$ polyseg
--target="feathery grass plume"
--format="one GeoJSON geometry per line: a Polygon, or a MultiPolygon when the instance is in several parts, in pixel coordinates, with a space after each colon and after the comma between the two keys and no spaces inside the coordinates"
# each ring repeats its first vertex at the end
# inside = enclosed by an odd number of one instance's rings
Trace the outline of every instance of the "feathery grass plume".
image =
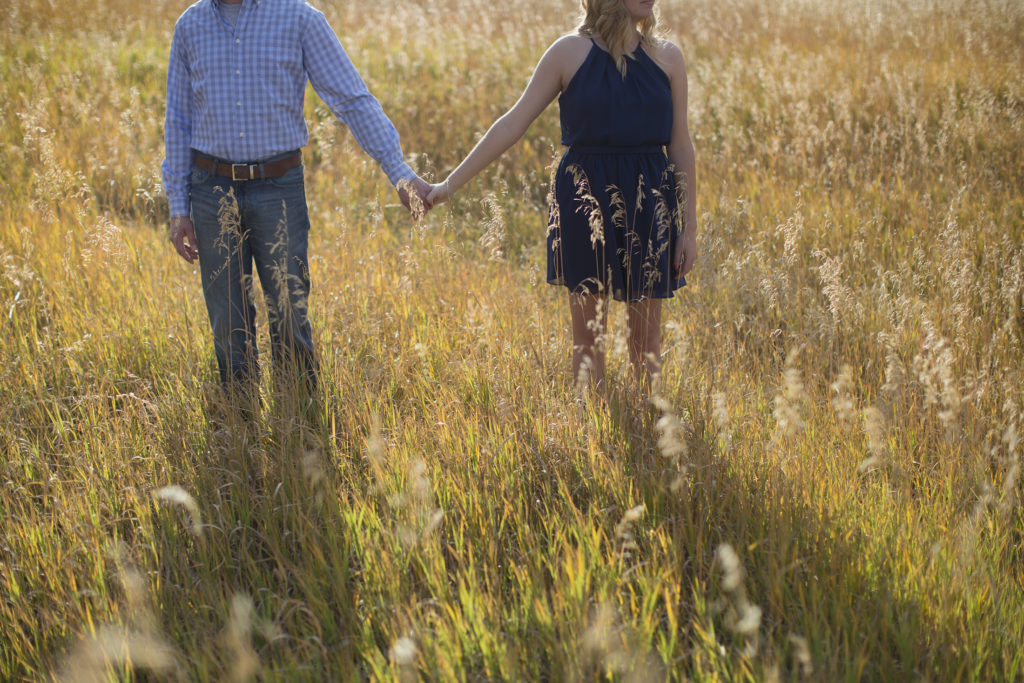
{"type": "Polygon", "coordinates": [[[792,633],[788,635],[788,640],[793,646],[793,651],[792,655],[796,670],[802,680],[810,680],[814,675],[814,667],[808,640],[802,636],[792,633]]]}
{"type": "Polygon", "coordinates": [[[805,425],[801,413],[801,409],[806,398],[801,371],[795,366],[801,347],[793,347],[787,355],[781,390],[773,399],[773,415],[777,424],[775,438],[784,437],[792,437],[802,431],[805,425]]]}
{"type": "Polygon", "coordinates": [[[886,350],[886,357],[885,380],[881,390],[891,398],[896,395],[904,385],[906,380],[906,372],[903,363],[896,350],[895,341],[892,335],[885,333],[879,333],[879,338],[886,350]]]}
{"type": "Polygon", "coordinates": [[[187,677],[178,662],[175,650],[161,637],[151,634],[138,633],[111,626],[103,626],[91,637],[80,643],[68,658],[63,669],[55,678],[62,683],[107,683],[128,668],[135,672],[147,671],[159,676],[163,679],[185,681],[187,677]]]}
{"type": "Polygon", "coordinates": [[[591,380],[596,368],[593,359],[588,355],[581,357],[579,366],[576,370],[575,385],[576,393],[581,396],[588,393],[592,385],[591,380]]]}
{"type": "Polygon", "coordinates": [[[506,240],[507,235],[505,211],[494,192],[489,192],[484,195],[482,200],[487,212],[487,216],[484,221],[484,231],[480,238],[480,245],[488,251],[489,259],[495,261],[502,261],[505,257],[503,246],[506,240]]]}
{"type": "Polygon", "coordinates": [[[119,581],[124,592],[125,608],[127,615],[127,627],[132,631],[147,634],[157,634],[159,630],[158,621],[151,607],[149,599],[149,588],[144,578],[130,562],[125,546],[118,542],[108,550],[108,557],[115,564],[119,581]]]}
{"type": "Polygon", "coordinates": [[[226,650],[228,677],[231,682],[238,683],[254,680],[261,670],[261,663],[258,655],[252,646],[251,635],[254,622],[254,606],[250,597],[239,592],[232,596],[229,619],[222,636],[226,650]]]}
{"type": "Polygon", "coordinates": [[[833,325],[838,328],[844,324],[854,324],[863,318],[864,307],[851,287],[844,282],[843,273],[843,265],[840,257],[830,257],[826,251],[816,249],[812,254],[819,260],[818,273],[822,290],[829,303],[829,312],[832,318],[833,325]]]}
{"type": "Polygon", "coordinates": [[[419,655],[419,648],[415,640],[409,636],[401,636],[392,643],[388,652],[389,660],[399,669],[399,680],[404,682],[418,680],[416,665],[419,655]]]}
{"type": "Polygon", "coordinates": [[[793,213],[785,222],[776,226],[775,233],[783,237],[783,261],[790,268],[795,267],[799,260],[798,248],[800,239],[805,229],[804,202],[798,191],[797,196],[797,203],[793,213]]]}
{"type": "Polygon", "coordinates": [[[952,555],[952,576],[959,590],[966,590],[970,587],[979,561],[985,561],[978,553],[978,546],[986,513],[989,508],[995,501],[995,496],[990,483],[986,481],[981,484],[981,491],[969,515],[962,519],[952,530],[952,535],[949,539],[952,555]]]}
{"type": "MultiPolygon", "coordinates": [[[[287,262],[289,250],[288,209],[286,201],[281,200],[281,216],[274,228],[274,242],[270,245],[269,252],[273,261],[269,267],[269,275],[274,284],[277,293],[276,300],[267,301],[267,309],[268,323],[282,331],[282,338],[286,340],[292,333],[292,325],[298,322],[292,319],[292,291],[290,287],[291,279],[287,262]]],[[[257,293],[254,285],[249,296],[252,301],[257,301],[257,293]]],[[[307,302],[303,300],[296,303],[304,310],[307,302]]]]}
{"type": "Polygon", "coordinates": [[[722,543],[716,549],[716,560],[721,570],[721,587],[727,593],[732,593],[741,589],[743,585],[743,581],[745,577],[745,572],[737,554],[730,544],[722,543]]]}
{"type": "MultiPolygon", "coordinates": [[[[225,269],[235,266],[241,268],[242,251],[239,246],[242,238],[241,217],[233,185],[225,192],[218,186],[214,190],[223,194],[218,200],[217,218],[219,227],[218,235],[213,244],[213,249],[217,252],[222,252],[228,254],[221,265],[211,273],[211,279],[215,279],[221,276],[225,269]]],[[[255,300],[254,296],[254,286],[251,275],[243,285],[251,300],[255,300]]]]}
{"type": "Polygon", "coordinates": [[[615,609],[606,603],[601,603],[594,608],[590,617],[588,625],[583,634],[581,644],[583,652],[587,660],[599,663],[613,669],[620,663],[622,658],[621,651],[622,645],[621,641],[617,636],[617,615],[615,609]]]}
{"type": "Polygon", "coordinates": [[[561,234],[560,207],[555,192],[557,177],[557,171],[559,164],[558,157],[554,156],[549,165],[549,173],[548,190],[546,198],[548,209],[547,228],[545,236],[550,241],[550,248],[554,254],[555,280],[560,282],[563,277],[561,251],[561,234]]]}
{"type": "Polygon", "coordinates": [[[669,486],[672,493],[679,493],[686,483],[688,449],[686,437],[687,431],[682,423],[674,413],[670,404],[662,396],[652,395],[651,403],[661,414],[655,425],[655,430],[658,435],[657,447],[662,456],[668,460],[676,474],[669,486]]]}
{"type": "Polygon", "coordinates": [[[414,220],[419,220],[426,214],[427,210],[424,202],[417,192],[412,182],[407,179],[400,179],[397,185],[397,189],[406,192],[408,197],[410,211],[414,220]]]}
{"type": "Polygon", "coordinates": [[[88,233],[88,241],[82,251],[83,260],[87,265],[96,261],[105,263],[114,268],[123,269],[127,262],[127,248],[123,236],[122,230],[106,216],[100,216],[95,225],[88,233]]]}
{"type": "Polygon", "coordinates": [[[566,172],[572,176],[575,187],[575,193],[577,205],[576,212],[583,213],[587,219],[590,230],[590,236],[593,249],[597,251],[599,245],[605,245],[604,221],[600,203],[592,192],[585,170],[577,164],[572,164],[566,167],[566,172]]]}
{"type": "Polygon", "coordinates": [[[611,212],[610,216],[613,227],[620,229],[625,234],[629,229],[629,225],[624,197],[620,189],[615,185],[610,185],[606,188],[609,198],[609,208],[611,212]]]}
{"type": "Polygon", "coordinates": [[[836,381],[832,383],[831,388],[835,395],[832,399],[832,405],[839,420],[847,423],[853,421],[856,415],[852,394],[853,392],[852,369],[849,364],[844,364],[841,368],[836,381]]]}
{"type": "Polygon", "coordinates": [[[608,353],[610,358],[614,357],[627,358],[629,350],[628,345],[628,338],[625,332],[625,326],[617,326],[613,329],[609,329],[610,341],[608,353]]]}
{"type": "Polygon", "coordinates": [[[615,529],[615,535],[618,543],[619,555],[624,560],[629,559],[638,548],[634,531],[634,526],[643,516],[646,510],[646,506],[642,503],[625,511],[615,529]]]}
{"type": "Polygon", "coordinates": [[[724,391],[716,391],[712,393],[712,410],[711,414],[712,420],[719,432],[719,440],[721,445],[726,446],[732,441],[732,434],[729,428],[730,422],[730,418],[727,397],[724,391]]]}
{"type": "Polygon", "coordinates": [[[753,656],[757,651],[759,644],[759,632],[762,616],[762,609],[749,601],[744,584],[745,571],[737,554],[730,544],[722,543],[716,548],[715,559],[721,571],[720,586],[725,595],[723,600],[717,602],[717,607],[725,613],[726,626],[744,640],[744,656],[753,656]]]}
{"type": "Polygon", "coordinates": [[[444,515],[443,511],[434,505],[432,486],[427,474],[427,466],[422,460],[416,459],[409,463],[405,494],[394,499],[398,507],[404,507],[406,516],[404,521],[399,522],[396,530],[399,539],[405,547],[412,548],[427,540],[441,525],[444,515]]]}
{"type": "Polygon", "coordinates": [[[324,458],[323,447],[314,435],[303,429],[301,440],[301,466],[303,475],[310,488],[316,490],[318,496],[324,494],[320,486],[326,480],[326,473],[324,467],[324,458]]]}
{"type": "Polygon", "coordinates": [[[1002,442],[1005,448],[1008,465],[1004,479],[1002,493],[998,506],[999,511],[1006,518],[1017,506],[1019,501],[1018,482],[1020,477],[1021,461],[1020,447],[1022,440],[1017,424],[1014,420],[1007,426],[1002,436],[1002,442]]]}
{"type": "Polygon", "coordinates": [[[190,532],[198,538],[202,535],[203,527],[200,509],[194,498],[178,485],[168,485],[152,491],[152,497],[156,500],[180,506],[188,513],[190,522],[190,532]]]}
{"type": "Polygon", "coordinates": [[[885,416],[877,406],[869,406],[862,412],[863,427],[869,455],[858,465],[858,472],[862,474],[869,473],[884,466],[887,461],[886,436],[886,423],[885,416]]]}
{"type": "Polygon", "coordinates": [[[387,445],[382,435],[379,417],[375,414],[372,419],[370,433],[365,442],[365,455],[375,479],[375,488],[381,492],[385,486],[385,471],[387,451],[387,445]]]}
{"type": "MultiPolygon", "coordinates": [[[[607,310],[608,302],[607,297],[597,298],[595,306],[595,313],[593,318],[587,322],[587,329],[592,333],[598,353],[605,353],[608,349],[611,333],[607,326],[607,310]]],[[[593,388],[592,377],[596,370],[595,359],[587,355],[581,358],[579,367],[574,369],[575,377],[575,390],[578,395],[585,395],[593,388]]],[[[576,347],[575,350],[579,350],[583,347],[576,347]]]]}
{"type": "Polygon", "coordinates": [[[136,569],[129,564],[124,546],[116,544],[107,551],[108,558],[116,565],[118,578],[123,589],[127,621],[123,624],[106,624],[99,627],[92,636],[81,641],[67,658],[62,671],[57,677],[61,682],[80,683],[109,680],[114,673],[128,669],[134,672],[144,671],[173,680],[186,680],[177,653],[160,632],[158,619],[151,609],[146,582],[136,569]]]}
{"type": "Polygon", "coordinates": [[[921,385],[925,390],[926,405],[937,407],[937,416],[946,429],[947,437],[952,437],[958,429],[962,399],[958,383],[954,375],[954,364],[955,360],[952,347],[946,338],[942,336],[931,320],[926,317],[922,321],[926,336],[922,343],[922,350],[913,358],[913,368],[921,385]]]}
{"type": "Polygon", "coordinates": [[[642,683],[664,679],[665,673],[654,653],[644,653],[633,629],[622,623],[618,610],[610,603],[602,602],[594,607],[587,619],[587,625],[581,637],[580,646],[584,661],[588,666],[586,670],[596,677],[619,677],[630,683],[642,683]]]}

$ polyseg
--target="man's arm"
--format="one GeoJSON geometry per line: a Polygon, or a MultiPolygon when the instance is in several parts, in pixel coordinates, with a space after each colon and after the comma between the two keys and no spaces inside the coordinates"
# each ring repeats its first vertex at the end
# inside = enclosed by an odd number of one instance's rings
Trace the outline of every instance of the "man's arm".
{"type": "Polygon", "coordinates": [[[180,33],[177,26],[172,41],[168,71],[165,128],[165,157],[162,164],[162,180],[169,203],[171,220],[169,236],[177,251],[187,262],[192,263],[197,256],[195,232],[189,214],[189,199],[188,176],[191,165],[191,87],[189,70],[180,33]]]}
{"type": "Polygon", "coordinates": [[[347,125],[364,151],[377,161],[407,207],[409,202],[404,186],[409,183],[422,200],[430,189],[404,161],[399,135],[393,124],[384,112],[379,102],[369,91],[322,13],[310,8],[303,36],[303,55],[304,67],[315,90],[335,115],[347,125]]]}

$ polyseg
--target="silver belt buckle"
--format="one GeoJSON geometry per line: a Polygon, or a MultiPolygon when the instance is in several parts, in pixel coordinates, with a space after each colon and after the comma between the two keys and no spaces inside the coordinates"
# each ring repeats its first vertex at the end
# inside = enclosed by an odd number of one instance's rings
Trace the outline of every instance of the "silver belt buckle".
{"type": "Polygon", "coordinates": [[[231,176],[233,181],[241,181],[252,180],[255,178],[255,174],[256,165],[242,164],[231,164],[231,176]],[[242,169],[243,175],[239,175],[238,169],[242,169]]]}

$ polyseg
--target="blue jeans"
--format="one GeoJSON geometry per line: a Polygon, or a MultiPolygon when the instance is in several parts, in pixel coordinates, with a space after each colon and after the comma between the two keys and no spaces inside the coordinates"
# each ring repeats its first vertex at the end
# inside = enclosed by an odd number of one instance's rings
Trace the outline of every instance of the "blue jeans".
{"type": "Polygon", "coordinates": [[[197,240],[203,290],[214,338],[215,351],[222,385],[229,389],[252,390],[259,381],[253,272],[254,262],[267,307],[272,352],[276,369],[296,369],[310,391],[316,386],[316,363],[308,314],[310,283],[307,252],[310,225],[305,197],[303,168],[301,164],[275,179],[240,181],[213,175],[194,166],[190,175],[191,209],[197,240]]]}

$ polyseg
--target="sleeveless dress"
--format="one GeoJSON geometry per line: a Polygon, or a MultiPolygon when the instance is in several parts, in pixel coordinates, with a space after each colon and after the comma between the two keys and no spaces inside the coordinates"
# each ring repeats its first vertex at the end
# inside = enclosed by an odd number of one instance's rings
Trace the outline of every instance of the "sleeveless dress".
{"type": "Polygon", "coordinates": [[[672,279],[671,258],[680,234],[680,206],[674,174],[664,150],[671,137],[673,110],[669,76],[638,46],[623,78],[611,55],[595,43],[559,98],[562,144],[568,146],[551,182],[547,239],[548,268],[547,281],[580,294],[611,294],[616,300],[625,301],[673,297],[673,291],[686,284],[683,278],[672,279]]]}

